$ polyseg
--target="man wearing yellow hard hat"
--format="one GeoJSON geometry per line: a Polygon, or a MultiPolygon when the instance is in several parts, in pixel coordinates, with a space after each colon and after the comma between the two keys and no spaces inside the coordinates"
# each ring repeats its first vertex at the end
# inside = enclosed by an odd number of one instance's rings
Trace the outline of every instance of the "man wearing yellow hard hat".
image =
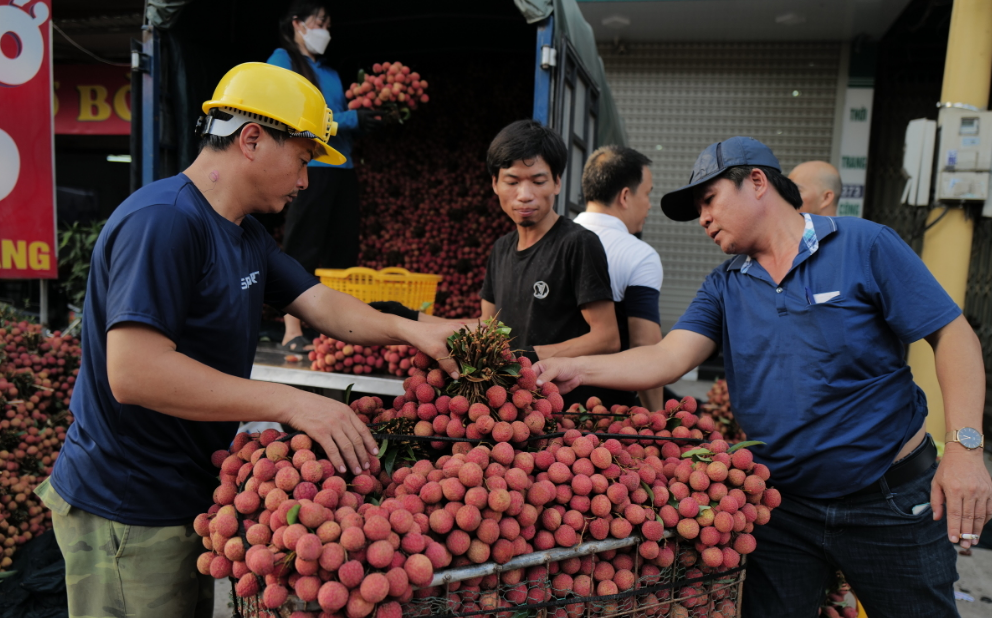
{"type": "MultiPolygon", "coordinates": [[[[56,538],[65,557],[70,616],[193,616],[197,598],[196,558],[205,549],[191,522],[210,507],[217,474],[210,455],[229,446],[241,421],[275,421],[305,432],[324,448],[337,470],[359,473],[378,450],[369,432],[345,404],[284,385],[249,381],[263,302],[303,319],[327,335],[362,344],[410,343],[436,358],[446,357],[450,324],[416,322],[380,313],[352,297],[330,290],[281,251],[252,213],[279,213],[307,184],[307,164],[312,158],[337,164],[344,158],[326,144],[337,128],[320,92],[299,74],[271,65],[250,62],[236,67],[223,77],[196,128],[202,139],[200,155],[184,173],[145,186],[122,203],[109,219],[94,248],[84,311],[82,362],[70,406],[75,419],[50,479],[36,490],[52,511],[56,538]]],[[[446,359],[441,365],[452,374],[456,366],[446,359]]]]}

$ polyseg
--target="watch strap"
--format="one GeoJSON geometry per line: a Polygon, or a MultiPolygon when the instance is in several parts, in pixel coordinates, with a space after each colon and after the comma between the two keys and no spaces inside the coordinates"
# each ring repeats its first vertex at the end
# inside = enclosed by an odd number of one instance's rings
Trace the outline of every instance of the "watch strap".
{"type": "MultiPolygon", "coordinates": [[[[959,430],[954,430],[945,432],[945,443],[954,442],[962,443],[959,437],[959,430]]],[[[977,430],[973,430],[981,436],[980,444],[976,447],[970,447],[964,446],[970,450],[980,448],[984,448],[985,440],[984,434],[977,432],[977,430]]]]}

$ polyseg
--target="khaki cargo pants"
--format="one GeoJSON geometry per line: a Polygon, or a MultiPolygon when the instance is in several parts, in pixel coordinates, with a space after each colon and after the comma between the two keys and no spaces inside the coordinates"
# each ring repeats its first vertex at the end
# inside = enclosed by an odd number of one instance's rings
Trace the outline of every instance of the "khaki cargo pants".
{"type": "Polygon", "coordinates": [[[167,527],[144,527],[117,523],[73,507],[62,499],[47,479],[34,491],[51,511],[54,531],[66,564],[66,583],[70,618],[123,618],[127,617],[178,618],[211,617],[213,608],[213,580],[200,576],[196,569],[196,557],[204,551],[200,537],[194,532],[192,524],[167,527]]]}

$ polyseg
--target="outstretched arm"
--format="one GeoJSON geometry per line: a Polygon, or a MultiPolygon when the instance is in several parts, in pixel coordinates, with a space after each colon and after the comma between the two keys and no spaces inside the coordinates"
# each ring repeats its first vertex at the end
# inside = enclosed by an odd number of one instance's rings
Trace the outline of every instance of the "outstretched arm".
{"type": "Polygon", "coordinates": [[[541,360],[535,367],[539,383],[554,380],[565,393],[580,385],[587,385],[637,391],[659,387],[672,383],[710,356],[716,347],[716,343],[707,337],[691,331],[674,330],[657,345],[634,348],[617,354],[541,360]]]}
{"type": "Polygon", "coordinates": [[[368,430],[349,407],[338,401],[284,385],[243,379],[223,373],[178,352],[174,342],[156,329],[140,323],[124,322],[113,327],[107,334],[107,365],[108,379],[114,398],[122,404],[137,405],[168,415],[195,421],[269,421],[283,423],[305,432],[323,447],[333,465],[343,473],[346,466],[357,474],[369,467],[367,452],[378,454],[376,444],[368,430]]]}
{"type": "MultiPolygon", "coordinates": [[[[944,403],[945,426],[948,431],[969,427],[981,429],[982,418],[986,388],[981,346],[973,330],[962,315],[926,338],[934,350],[936,371],[944,403]]],[[[984,465],[982,448],[968,450],[959,443],[954,442],[945,444],[944,455],[933,480],[931,498],[934,519],[939,520],[946,511],[949,540],[967,549],[974,543],[967,539],[961,540],[962,533],[980,535],[984,526],[992,516],[992,481],[984,465]]]]}
{"type": "Polygon", "coordinates": [[[457,377],[457,366],[449,357],[446,340],[459,326],[456,321],[415,321],[377,311],[354,297],[317,284],[299,296],[287,309],[289,313],[305,321],[319,331],[340,340],[363,345],[378,345],[407,343],[439,361],[441,369],[453,377],[457,377]]]}

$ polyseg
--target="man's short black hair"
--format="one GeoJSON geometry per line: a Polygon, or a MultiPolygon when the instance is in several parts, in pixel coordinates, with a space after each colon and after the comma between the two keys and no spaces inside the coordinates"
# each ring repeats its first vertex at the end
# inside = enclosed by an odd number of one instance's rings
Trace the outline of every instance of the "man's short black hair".
{"type": "MultiPolygon", "coordinates": [[[[243,125],[230,135],[226,136],[221,136],[210,134],[203,134],[200,139],[199,150],[201,151],[207,148],[216,151],[224,151],[232,144],[237,141],[245,125],[243,125]]],[[[259,126],[273,139],[279,144],[283,144],[289,137],[288,133],[260,124],[259,126]]]]}
{"type": "Polygon", "coordinates": [[[803,201],[797,185],[790,179],[775,168],[764,166],[752,166],[746,165],[730,167],[711,182],[724,178],[732,181],[739,190],[744,179],[748,177],[753,169],[758,169],[764,172],[770,183],[782,198],[798,210],[802,207],[803,201]]]}
{"type": "Polygon", "coordinates": [[[518,120],[503,128],[492,141],[488,149],[486,161],[487,169],[492,177],[497,178],[500,170],[510,168],[515,161],[521,160],[525,161],[534,159],[539,155],[548,164],[555,180],[559,179],[564,172],[567,161],[567,150],[561,137],[553,130],[533,120],[518,120]]]}
{"type": "Polygon", "coordinates": [[[611,205],[625,187],[635,193],[643,180],[643,167],[651,165],[651,160],[641,153],[629,147],[614,145],[609,145],[597,149],[590,157],[584,166],[581,184],[584,199],[607,206],[611,205]]]}

